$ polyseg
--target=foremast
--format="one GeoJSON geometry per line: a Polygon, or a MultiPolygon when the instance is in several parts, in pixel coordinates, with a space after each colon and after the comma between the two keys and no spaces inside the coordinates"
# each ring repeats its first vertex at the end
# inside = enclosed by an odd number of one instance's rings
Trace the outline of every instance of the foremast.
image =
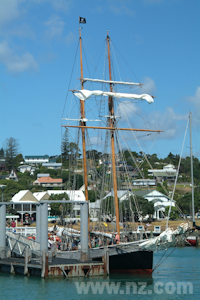
{"type": "MultiPolygon", "coordinates": [[[[114,200],[115,205],[116,225],[116,230],[118,235],[120,236],[119,217],[119,209],[117,191],[117,178],[116,173],[115,154],[115,137],[114,132],[116,131],[111,129],[115,127],[114,108],[113,101],[113,97],[109,96],[108,100],[109,116],[110,116],[109,121],[109,127],[111,128],[110,132],[111,140],[111,147],[112,163],[112,167],[113,175],[112,173],[113,180],[114,200]]],[[[112,81],[111,65],[110,54],[110,39],[107,30],[107,36],[106,41],[107,39],[108,54],[109,74],[109,80],[112,81]]],[[[113,92],[112,85],[110,82],[110,92],[113,92]]]]}
{"type": "Polygon", "coordinates": [[[194,202],[194,188],[193,171],[193,161],[192,144],[192,116],[191,111],[189,115],[190,123],[190,151],[191,167],[191,182],[192,198],[192,216],[193,226],[195,226],[195,219],[194,202]]]}

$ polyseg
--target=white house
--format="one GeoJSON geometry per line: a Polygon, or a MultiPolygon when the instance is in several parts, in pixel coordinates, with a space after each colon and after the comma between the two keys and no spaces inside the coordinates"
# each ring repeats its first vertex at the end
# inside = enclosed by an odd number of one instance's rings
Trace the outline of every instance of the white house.
{"type": "Polygon", "coordinates": [[[18,168],[21,173],[25,173],[27,171],[28,173],[29,171],[32,176],[36,168],[30,165],[22,165],[18,167],[18,168]]]}
{"type": "MultiPolygon", "coordinates": [[[[147,190],[145,190],[140,191],[136,191],[133,193],[137,196],[141,196],[148,200],[149,202],[153,202],[154,204],[154,208],[155,212],[153,217],[156,219],[165,219],[165,208],[171,204],[171,200],[170,197],[167,196],[156,190],[151,191],[147,190]]],[[[174,199],[172,202],[172,206],[175,207],[175,205],[176,201],[174,199]]]]}
{"type": "Polygon", "coordinates": [[[133,185],[134,186],[156,186],[156,180],[154,179],[137,179],[132,181],[133,185]]]}
{"type": "Polygon", "coordinates": [[[149,176],[153,176],[153,178],[158,180],[159,181],[163,181],[168,180],[174,182],[177,174],[177,171],[174,165],[170,164],[167,165],[162,168],[164,169],[150,169],[148,170],[148,174],[149,176]]]}
{"type": "Polygon", "coordinates": [[[16,209],[19,214],[21,214],[21,219],[25,220],[24,219],[24,215],[28,214],[29,216],[34,218],[35,220],[36,214],[36,206],[39,201],[37,199],[29,190],[22,190],[20,191],[12,197],[11,201],[13,204],[13,209],[16,209]],[[26,201],[31,203],[23,204],[20,202],[26,202],[26,201]]]}
{"type": "Polygon", "coordinates": [[[44,191],[42,192],[37,192],[33,193],[33,195],[38,201],[45,200],[49,200],[50,195],[49,194],[48,192],[44,191]]]}
{"type": "Polygon", "coordinates": [[[43,166],[49,169],[61,169],[62,165],[62,163],[50,162],[48,163],[42,163],[42,167],[43,166]]]}
{"type": "Polygon", "coordinates": [[[25,163],[28,164],[36,165],[44,163],[48,163],[49,161],[49,156],[47,155],[40,155],[36,156],[25,156],[25,163]]]}

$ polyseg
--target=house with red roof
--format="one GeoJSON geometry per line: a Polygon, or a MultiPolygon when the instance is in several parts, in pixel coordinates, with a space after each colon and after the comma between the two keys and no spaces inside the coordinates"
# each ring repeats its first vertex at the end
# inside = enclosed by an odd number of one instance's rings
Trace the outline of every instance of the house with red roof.
{"type": "Polygon", "coordinates": [[[45,187],[61,187],[63,184],[63,179],[59,178],[54,178],[56,179],[49,177],[51,176],[43,176],[45,177],[40,177],[36,179],[33,183],[33,185],[45,187]]]}

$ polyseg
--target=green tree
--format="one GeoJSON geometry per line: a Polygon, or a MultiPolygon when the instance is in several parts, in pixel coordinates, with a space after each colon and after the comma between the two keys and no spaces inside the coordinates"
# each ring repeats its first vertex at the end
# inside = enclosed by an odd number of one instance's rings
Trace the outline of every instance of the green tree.
{"type": "Polygon", "coordinates": [[[63,193],[61,194],[52,194],[49,199],[50,200],[56,200],[59,202],[55,203],[51,203],[50,205],[51,209],[50,214],[52,215],[61,216],[62,214],[64,215],[67,211],[67,204],[62,204],[61,201],[62,199],[69,200],[68,194],[67,193],[63,193]]]}
{"type": "Polygon", "coordinates": [[[156,190],[166,195],[168,195],[169,191],[168,192],[167,182],[165,181],[163,182],[158,182],[156,190]]]}
{"type": "Polygon", "coordinates": [[[102,157],[102,153],[97,151],[98,150],[92,149],[94,150],[90,150],[86,151],[86,155],[87,159],[92,159],[96,160],[101,158],[102,157]]]}
{"type": "Polygon", "coordinates": [[[69,142],[68,133],[68,129],[66,129],[63,136],[61,146],[61,153],[63,161],[64,162],[66,162],[69,158],[69,142]]]}
{"type": "Polygon", "coordinates": [[[95,202],[98,198],[99,200],[99,192],[97,191],[92,190],[88,190],[88,197],[90,202],[95,202]]]}
{"type": "Polygon", "coordinates": [[[23,158],[22,154],[19,154],[15,156],[14,160],[14,164],[15,166],[19,166],[21,162],[24,162],[24,158],[23,158]]]}
{"type": "MultiPolygon", "coordinates": [[[[172,206],[171,209],[170,215],[170,219],[173,220],[178,219],[178,212],[177,208],[172,206]]],[[[167,206],[165,209],[165,215],[168,216],[168,214],[170,206],[167,206]]]]}
{"type": "Polygon", "coordinates": [[[71,163],[75,163],[73,162],[76,161],[80,156],[80,149],[79,149],[77,144],[73,142],[70,142],[69,145],[69,158],[71,163]]]}
{"type": "Polygon", "coordinates": [[[137,196],[136,199],[136,203],[137,203],[135,206],[135,201],[133,197],[131,195],[131,203],[133,211],[136,211],[134,212],[138,213],[136,205],[137,206],[138,204],[140,215],[142,215],[144,218],[147,214],[149,215],[153,215],[154,211],[154,204],[146,199],[140,196],[137,196]]]}
{"type": "Polygon", "coordinates": [[[19,144],[18,140],[12,137],[8,138],[4,141],[4,150],[5,156],[7,167],[9,171],[14,167],[16,168],[17,166],[15,162],[15,158],[18,154],[19,148],[19,144]]]}
{"type": "MultiPolygon", "coordinates": [[[[177,205],[180,207],[184,214],[191,214],[192,212],[192,193],[186,193],[185,195],[178,198],[177,201],[177,205]]],[[[199,211],[200,209],[200,190],[199,188],[195,188],[194,191],[194,207],[195,213],[199,211]]]]}
{"type": "Polygon", "coordinates": [[[4,149],[2,147],[0,150],[0,159],[3,158],[4,158],[4,149]]]}

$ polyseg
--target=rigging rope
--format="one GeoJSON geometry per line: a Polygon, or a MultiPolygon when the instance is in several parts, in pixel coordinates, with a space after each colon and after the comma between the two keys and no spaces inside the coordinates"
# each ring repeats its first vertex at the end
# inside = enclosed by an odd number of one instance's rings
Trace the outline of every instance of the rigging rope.
{"type": "Polygon", "coordinates": [[[166,250],[165,251],[161,258],[155,267],[152,271],[153,272],[168,258],[176,249],[175,247],[167,257],[165,257],[165,258],[162,262],[161,260],[164,256],[168,249],[166,250]]]}
{"type": "Polygon", "coordinates": [[[169,209],[168,214],[168,216],[166,224],[166,230],[168,227],[168,222],[171,211],[172,203],[174,196],[176,185],[179,173],[180,166],[182,157],[183,150],[185,142],[186,136],[187,131],[189,122],[189,117],[188,119],[185,132],[183,143],[181,153],[179,160],[179,162],[177,172],[174,186],[172,195],[169,209]]]}

